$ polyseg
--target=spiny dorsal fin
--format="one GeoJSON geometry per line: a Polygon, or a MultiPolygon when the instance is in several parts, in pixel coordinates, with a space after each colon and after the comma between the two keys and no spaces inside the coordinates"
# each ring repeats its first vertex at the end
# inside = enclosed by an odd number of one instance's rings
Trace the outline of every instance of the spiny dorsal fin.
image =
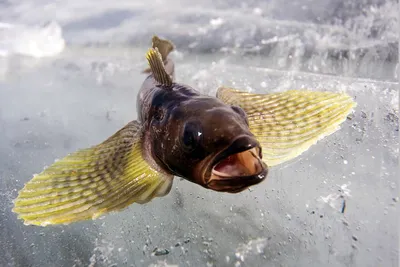
{"type": "MultiPolygon", "coordinates": [[[[162,60],[164,64],[167,64],[167,58],[168,56],[174,49],[175,48],[172,42],[168,40],[159,38],[158,36],[154,35],[152,38],[152,48],[156,49],[156,47],[161,55],[162,59],[162,60]]],[[[149,68],[148,68],[144,70],[143,73],[151,73],[151,69],[149,68]]]]}
{"type": "Polygon", "coordinates": [[[158,36],[154,35],[152,39],[152,46],[153,48],[157,48],[161,56],[164,63],[167,58],[167,57],[172,50],[173,52],[174,46],[171,41],[164,39],[160,39],[158,36]]]}
{"type": "Polygon", "coordinates": [[[147,59],[151,70],[156,81],[162,85],[169,86],[173,85],[172,84],[172,79],[168,74],[165,69],[162,59],[162,57],[158,50],[158,48],[150,48],[147,53],[146,56],[147,59]]]}

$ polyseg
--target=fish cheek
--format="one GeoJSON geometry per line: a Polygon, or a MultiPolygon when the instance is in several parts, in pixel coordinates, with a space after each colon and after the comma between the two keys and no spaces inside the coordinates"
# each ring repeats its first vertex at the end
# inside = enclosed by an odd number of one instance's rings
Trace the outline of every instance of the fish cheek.
{"type": "Polygon", "coordinates": [[[153,119],[149,129],[151,138],[150,136],[153,157],[157,162],[164,170],[178,176],[177,167],[181,162],[180,158],[182,153],[179,148],[179,137],[177,128],[180,128],[176,124],[172,128],[173,123],[167,121],[161,122],[153,119]]]}
{"type": "Polygon", "coordinates": [[[169,135],[168,139],[164,145],[165,150],[164,151],[164,161],[170,170],[174,172],[176,175],[184,178],[190,180],[191,173],[195,162],[191,153],[185,150],[179,128],[179,124],[174,124],[176,125],[171,124],[171,128],[175,128],[168,131],[167,135],[169,135]]]}
{"type": "Polygon", "coordinates": [[[175,124],[175,129],[168,131],[169,138],[164,147],[164,161],[168,168],[170,170],[176,175],[186,179],[187,180],[196,183],[195,171],[194,171],[199,162],[204,158],[204,154],[203,150],[201,146],[197,146],[196,149],[188,150],[187,144],[188,140],[182,134],[183,131],[177,131],[180,125],[175,124]]]}
{"type": "Polygon", "coordinates": [[[176,175],[181,177],[189,181],[194,182],[193,175],[193,170],[196,166],[196,162],[187,157],[190,155],[180,154],[179,156],[173,157],[168,161],[168,165],[169,169],[173,171],[176,175]]]}

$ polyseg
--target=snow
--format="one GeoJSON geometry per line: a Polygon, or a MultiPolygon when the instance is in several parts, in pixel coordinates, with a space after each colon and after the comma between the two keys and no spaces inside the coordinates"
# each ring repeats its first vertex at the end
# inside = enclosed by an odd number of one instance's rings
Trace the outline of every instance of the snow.
{"type": "Polygon", "coordinates": [[[65,42],[62,36],[62,30],[59,24],[53,21],[42,26],[17,25],[6,23],[0,23],[0,56],[8,56],[16,54],[34,57],[38,58],[54,56],[62,52],[65,46],[65,42]]]}

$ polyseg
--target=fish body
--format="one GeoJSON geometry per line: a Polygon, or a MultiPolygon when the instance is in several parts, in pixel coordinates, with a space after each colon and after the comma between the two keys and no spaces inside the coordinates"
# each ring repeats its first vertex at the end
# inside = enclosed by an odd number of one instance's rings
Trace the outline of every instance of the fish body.
{"type": "Polygon", "coordinates": [[[206,188],[217,191],[236,193],[261,182],[267,177],[269,166],[275,166],[298,156],[320,139],[334,132],[355,106],[355,102],[346,94],[292,90],[287,92],[270,94],[253,94],[222,86],[215,97],[202,94],[190,86],[176,82],[174,62],[167,56],[173,49],[173,43],[154,36],[152,40],[152,46],[146,55],[150,67],[143,72],[148,74],[137,96],[138,119],[128,124],[105,141],[93,147],[77,151],[56,162],[29,181],[19,193],[13,209],[25,223],[44,226],[50,224],[64,224],[89,219],[93,219],[107,212],[120,210],[134,203],[144,204],[154,198],[168,195],[175,175],[206,188]]]}
{"type": "MultiPolygon", "coordinates": [[[[261,147],[254,135],[250,132],[246,114],[240,107],[227,104],[215,97],[204,95],[187,85],[176,83],[171,79],[166,78],[164,82],[150,74],[144,82],[138,95],[138,107],[139,119],[143,126],[143,150],[146,160],[153,163],[157,170],[187,179],[204,187],[218,191],[237,192],[244,190],[249,186],[261,182],[267,175],[267,165],[261,160],[262,156],[261,147]]],[[[173,77],[161,64],[158,68],[154,66],[154,72],[161,70],[158,74],[173,77]]],[[[156,50],[152,50],[149,56],[157,57],[156,50]]],[[[166,66],[173,66],[167,62],[166,66]]]]}

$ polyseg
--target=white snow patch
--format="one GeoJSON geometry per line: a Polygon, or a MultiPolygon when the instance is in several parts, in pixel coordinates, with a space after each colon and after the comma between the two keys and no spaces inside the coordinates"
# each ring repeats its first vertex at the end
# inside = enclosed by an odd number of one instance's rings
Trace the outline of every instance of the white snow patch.
{"type": "Polygon", "coordinates": [[[42,26],[36,25],[34,26],[18,24],[0,23],[0,56],[3,57],[9,56],[17,54],[38,58],[55,56],[63,51],[65,47],[65,40],[63,39],[61,26],[56,21],[52,21],[42,26]]]}
{"type": "Polygon", "coordinates": [[[235,254],[236,258],[242,262],[244,262],[246,257],[250,256],[251,255],[259,254],[263,253],[265,246],[266,248],[267,243],[267,239],[265,238],[260,238],[252,240],[251,240],[246,244],[242,244],[236,249],[236,253],[235,254]]]}
{"type": "Polygon", "coordinates": [[[170,264],[167,263],[165,259],[164,261],[157,261],[157,263],[153,263],[148,266],[150,267],[178,267],[178,265],[170,264]]]}
{"type": "Polygon", "coordinates": [[[218,27],[222,25],[223,23],[224,25],[224,20],[221,18],[214,18],[216,19],[211,19],[210,21],[210,25],[215,26],[213,27],[218,27]]]}

